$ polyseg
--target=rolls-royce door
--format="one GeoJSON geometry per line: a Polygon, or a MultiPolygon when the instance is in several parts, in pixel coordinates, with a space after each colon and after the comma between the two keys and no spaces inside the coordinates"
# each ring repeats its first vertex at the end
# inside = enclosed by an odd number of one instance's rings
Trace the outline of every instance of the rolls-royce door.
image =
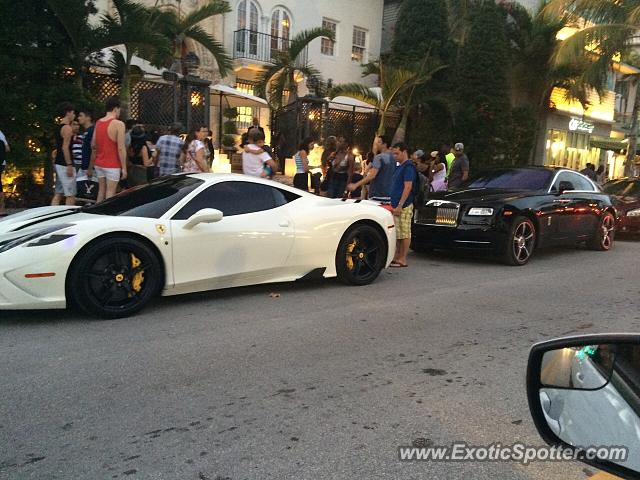
{"type": "Polygon", "coordinates": [[[596,194],[595,187],[586,177],[570,171],[563,171],[558,174],[550,191],[554,196],[553,202],[557,207],[556,211],[562,212],[557,217],[558,221],[557,228],[557,236],[559,240],[570,242],[583,240],[593,234],[598,218],[593,207],[596,194]]]}

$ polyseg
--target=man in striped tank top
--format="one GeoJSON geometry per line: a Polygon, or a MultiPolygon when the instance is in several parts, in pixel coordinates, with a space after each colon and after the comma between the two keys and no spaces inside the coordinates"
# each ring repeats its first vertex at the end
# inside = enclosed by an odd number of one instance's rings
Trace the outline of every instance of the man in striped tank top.
{"type": "Polygon", "coordinates": [[[94,169],[99,183],[97,202],[98,203],[115,195],[119,181],[127,178],[127,156],[125,144],[125,124],[118,119],[121,111],[120,100],[116,97],[110,97],[106,102],[106,115],[96,122],[92,143],[92,155],[90,165],[87,173],[90,179],[94,169]]]}

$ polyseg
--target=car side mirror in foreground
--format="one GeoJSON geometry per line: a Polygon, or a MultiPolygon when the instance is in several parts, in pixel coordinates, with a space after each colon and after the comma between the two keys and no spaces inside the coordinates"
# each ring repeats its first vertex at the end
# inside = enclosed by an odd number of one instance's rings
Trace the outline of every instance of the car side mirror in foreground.
{"type": "Polygon", "coordinates": [[[208,208],[200,210],[194,214],[188,219],[183,228],[189,230],[193,228],[197,225],[201,223],[215,223],[221,221],[223,217],[223,214],[220,210],[208,208]]]}
{"type": "Polygon", "coordinates": [[[529,407],[538,432],[548,444],[572,451],[576,458],[588,464],[624,478],[640,479],[640,335],[622,334],[590,335],[553,340],[534,345],[530,353],[527,374],[527,390],[529,407]]]}

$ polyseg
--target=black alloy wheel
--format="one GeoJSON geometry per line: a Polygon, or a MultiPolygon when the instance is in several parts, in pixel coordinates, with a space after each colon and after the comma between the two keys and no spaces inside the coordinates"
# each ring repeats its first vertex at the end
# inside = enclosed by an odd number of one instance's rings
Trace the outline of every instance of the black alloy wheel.
{"type": "Polygon", "coordinates": [[[163,273],[160,262],[155,252],[143,242],[134,238],[120,237],[106,237],[92,244],[75,259],[69,273],[67,285],[67,296],[71,304],[86,313],[105,318],[117,318],[130,316],[142,309],[147,303],[159,293],[163,283],[163,273]]]}
{"type": "Polygon", "coordinates": [[[536,237],[536,229],[534,223],[528,218],[523,216],[515,218],[510,230],[506,247],[505,260],[507,264],[515,266],[521,266],[526,264],[532,256],[535,247],[536,237]]]}
{"type": "Polygon", "coordinates": [[[367,285],[376,279],[386,263],[388,251],[381,233],[374,227],[364,224],[356,224],[348,229],[341,240],[336,253],[336,266],[338,279],[347,285],[367,285]]]}
{"type": "Polygon", "coordinates": [[[605,212],[602,216],[598,224],[596,231],[591,239],[587,243],[588,248],[599,251],[607,251],[611,249],[613,245],[615,233],[615,216],[610,212],[605,212]]]}

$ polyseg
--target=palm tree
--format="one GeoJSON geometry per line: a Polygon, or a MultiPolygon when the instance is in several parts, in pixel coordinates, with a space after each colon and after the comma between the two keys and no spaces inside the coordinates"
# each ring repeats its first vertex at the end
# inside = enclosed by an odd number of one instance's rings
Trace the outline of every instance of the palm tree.
{"type": "MultiPolygon", "coordinates": [[[[69,67],[73,70],[77,87],[82,90],[87,58],[93,53],[102,49],[105,43],[105,41],[100,30],[86,21],[86,15],[79,14],[78,9],[87,8],[86,2],[63,0],[47,0],[49,6],[64,29],[70,54],[71,64],[69,67]]],[[[90,9],[89,14],[96,13],[95,9],[90,9]]]]}
{"type": "Polygon", "coordinates": [[[296,79],[298,74],[303,75],[313,82],[320,82],[320,73],[303,58],[303,54],[311,42],[317,38],[324,37],[334,40],[334,33],[330,30],[319,28],[313,28],[299,33],[290,41],[288,47],[275,53],[272,63],[259,77],[257,87],[257,95],[267,99],[272,109],[276,110],[282,107],[284,94],[288,91],[288,103],[296,102],[298,95],[298,85],[296,79]]]}
{"type": "MultiPolygon", "coordinates": [[[[603,1],[599,0],[551,0],[544,9],[544,15],[550,18],[563,18],[569,11],[575,24],[585,27],[560,43],[555,54],[556,63],[569,63],[586,59],[590,60],[590,68],[585,71],[583,78],[593,83],[600,80],[603,85],[607,74],[611,70],[615,58],[631,49],[632,40],[636,39],[640,30],[640,0],[603,1]]],[[[632,125],[629,139],[627,157],[625,164],[625,176],[632,173],[638,140],[638,114],[640,110],[640,95],[636,95],[633,112],[632,125]]],[[[640,82],[637,74],[634,81],[637,86],[640,82]]]]}
{"type": "Polygon", "coordinates": [[[563,17],[552,18],[542,14],[542,5],[537,13],[532,16],[524,7],[514,2],[504,5],[511,20],[507,25],[509,38],[512,48],[512,67],[510,73],[511,84],[515,90],[515,106],[525,106],[533,111],[536,121],[534,147],[531,152],[532,158],[537,158],[537,139],[541,133],[542,121],[548,112],[552,93],[555,87],[564,89],[568,98],[579,101],[583,105],[587,105],[589,88],[600,90],[601,84],[598,79],[594,80],[584,76],[590,64],[582,58],[570,63],[558,63],[554,61],[554,55],[559,45],[558,34],[566,25],[567,19],[563,17]]]}
{"type": "Polygon", "coordinates": [[[163,52],[151,52],[150,58],[152,63],[172,69],[181,73],[187,73],[182,62],[189,50],[188,42],[191,41],[199,44],[206,50],[211,53],[217,64],[220,75],[224,77],[232,68],[232,60],[225,50],[223,45],[205,30],[200,23],[212,17],[230,12],[229,4],[223,0],[209,0],[207,3],[193,10],[186,14],[182,14],[174,9],[163,9],[157,8],[153,9],[150,23],[152,27],[166,38],[171,43],[171,52],[168,56],[163,52]]]}
{"type": "Polygon", "coordinates": [[[112,45],[123,45],[125,50],[123,57],[120,98],[122,103],[122,118],[128,118],[131,93],[131,64],[134,56],[142,49],[151,48],[158,52],[168,51],[168,44],[166,38],[152,29],[150,24],[151,10],[131,0],[113,0],[114,11],[103,16],[99,27],[108,43],[112,45]]]}
{"type": "Polygon", "coordinates": [[[418,67],[412,66],[399,66],[388,64],[381,60],[366,65],[363,74],[364,76],[372,74],[378,75],[380,88],[373,88],[357,83],[348,83],[335,86],[331,92],[331,96],[347,96],[371,104],[378,109],[380,117],[376,135],[384,135],[386,131],[386,124],[390,112],[404,100],[404,113],[399,128],[403,138],[415,88],[429,81],[434,73],[446,67],[442,66],[434,66],[428,54],[418,67]]]}

